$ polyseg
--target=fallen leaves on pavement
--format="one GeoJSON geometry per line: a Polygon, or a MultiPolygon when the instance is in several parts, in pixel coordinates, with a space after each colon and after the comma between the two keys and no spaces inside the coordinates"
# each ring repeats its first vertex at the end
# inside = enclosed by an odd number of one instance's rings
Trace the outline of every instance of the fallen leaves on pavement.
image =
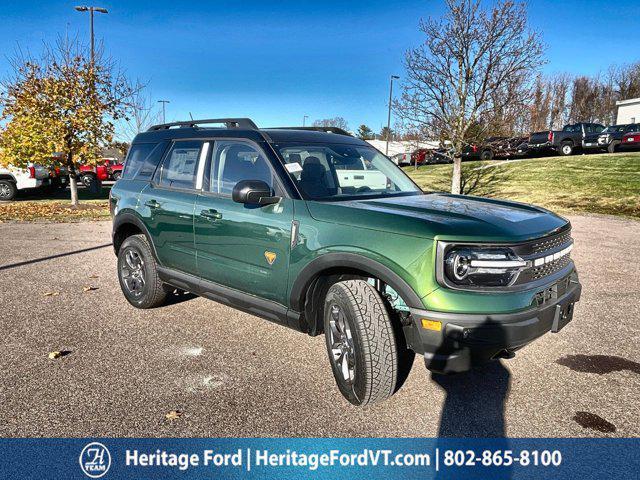
{"type": "Polygon", "coordinates": [[[183,414],[183,412],[179,410],[173,410],[171,411],[165,415],[165,418],[169,420],[175,420],[182,416],[183,414]]]}
{"type": "Polygon", "coordinates": [[[48,358],[54,360],[65,356],[70,354],[71,352],[67,350],[63,350],[61,351],[53,351],[48,354],[48,358]]]}
{"type": "Polygon", "coordinates": [[[57,296],[61,293],[57,291],[52,291],[50,292],[46,292],[42,295],[47,296],[57,296]]]}
{"type": "Polygon", "coordinates": [[[27,221],[42,220],[56,222],[63,222],[77,220],[104,220],[109,218],[109,207],[107,201],[91,201],[81,202],[78,208],[72,208],[68,201],[16,201],[18,202],[4,203],[0,204],[0,221],[27,221]]]}
{"type": "Polygon", "coordinates": [[[89,286],[87,286],[83,287],[83,292],[87,292],[96,290],[100,287],[96,287],[91,285],[89,286]]]}

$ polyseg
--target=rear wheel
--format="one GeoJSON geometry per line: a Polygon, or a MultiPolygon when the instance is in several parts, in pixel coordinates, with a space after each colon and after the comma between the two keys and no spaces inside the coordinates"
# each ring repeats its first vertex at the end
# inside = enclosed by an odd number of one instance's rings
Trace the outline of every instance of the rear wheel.
{"type": "Polygon", "coordinates": [[[327,293],[324,306],[324,326],[327,349],[335,380],[342,395],[354,405],[363,405],[375,403],[386,399],[395,393],[399,378],[400,362],[407,359],[400,356],[392,322],[384,302],[378,292],[366,280],[356,279],[339,282],[331,286],[327,293]]]}
{"type": "Polygon", "coordinates": [[[573,154],[574,146],[572,142],[562,142],[560,152],[562,156],[568,156],[573,154]]]}
{"type": "Polygon", "coordinates": [[[94,175],[88,174],[83,174],[81,177],[81,181],[84,186],[88,188],[90,188],[95,181],[95,179],[94,175]]]}
{"type": "Polygon", "coordinates": [[[620,142],[618,141],[612,141],[609,145],[607,149],[608,153],[615,153],[620,142]]]}
{"type": "Polygon", "coordinates": [[[128,237],[123,243],[118,253],[118,276],[121,288],[125,297],[133,306],[143,309],[158,307],[163,304],[171,288],[162,283],[158,275],[156,262],[149,244],[145,236],[140,234],[128,237]]]}
{"type": "Polygon", "coordinates": [[[9,201],[14,199],[17,193],[17,189],[15,183],[8,180],[0,180],[0,201],[9,201]]]}

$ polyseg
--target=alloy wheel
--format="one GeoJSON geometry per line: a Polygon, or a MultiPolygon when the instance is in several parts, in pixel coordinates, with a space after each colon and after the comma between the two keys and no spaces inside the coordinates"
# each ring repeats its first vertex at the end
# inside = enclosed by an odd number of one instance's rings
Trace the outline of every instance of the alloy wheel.
{"type": "Polygon", "coordinates": [[[11,194],[11,190],[9,186],[5,184],[0,184],[0,199],[4,199],[9,198],[11,194]]]}
{"type": "Polygon", "coordinates": [[[128,291],[135,297],[141,296],[143,292],[145,284],[145,280],[144,261],[138,252],[130,248],[124,252],[124,261],[121,270],[122,279],[128,291]]]}
{"type": "Polygon", "coordinates": [[[330,325],[329,337],[331,348],[331,358],[338,371],[340,371],[343,378],[347,383],[352,384],[355,379],[356,366],[355,361],[355,349],[351,330],[342,310],[339,306],[335,304],[331,306],[329,323],[330,325]]]}

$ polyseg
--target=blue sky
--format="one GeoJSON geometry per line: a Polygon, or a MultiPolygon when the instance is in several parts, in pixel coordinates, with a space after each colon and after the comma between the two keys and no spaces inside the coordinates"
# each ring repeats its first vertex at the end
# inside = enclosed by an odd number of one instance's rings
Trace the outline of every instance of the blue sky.
{"type": "MultiPolygon", "coordinates": [[[[101,1],[93,5],[109,8],[109,15],[96,14],[96,37],[103,40],[105,50],[120,62],[129,75],[148,81],[153,97],[168,99],[167,120],[187,119],[190,111],[195,118],[226,116],[250,116],[261,126],[300,125],[304,114],[311,119],[345,116],[353,130],[363,122],[378,131],[385,123],[389,74],[403,75],[402,61],[405,50],[420,43],[419,19],[440,15],[444,8],[442,1],[431,0],[395,2],[372,0],[364,1],[191,1],[101,1]]],[[[578,0],[560,1],[532,0],[528,3],[531,27],[541,32],[548,49],[547,72],[596,73],[611,64],[640,60],[636,46],[639,26],[637,0],[602,1],[578,0]]],[[[53,41],[60,32],[77,33],[88,40],[88,14],[76,12],[73,7],[82,1],[2,1],[2,34],[0,38],[0,75],[4,76],[8,68],[7,57],[19,46],[34,53],[39,51],[43,41],[53,41]]]]}

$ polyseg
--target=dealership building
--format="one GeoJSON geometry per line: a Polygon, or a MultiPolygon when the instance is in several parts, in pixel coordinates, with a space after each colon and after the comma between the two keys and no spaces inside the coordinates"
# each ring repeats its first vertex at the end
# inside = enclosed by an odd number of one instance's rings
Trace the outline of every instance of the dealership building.
{"type": "Polygon", "coordinates": [[[640,123],[640,98],[635,98],[633,99],[629,99],[616,102],[617,110],[617,115],[616,124],[621,124],[640,123]]]}

